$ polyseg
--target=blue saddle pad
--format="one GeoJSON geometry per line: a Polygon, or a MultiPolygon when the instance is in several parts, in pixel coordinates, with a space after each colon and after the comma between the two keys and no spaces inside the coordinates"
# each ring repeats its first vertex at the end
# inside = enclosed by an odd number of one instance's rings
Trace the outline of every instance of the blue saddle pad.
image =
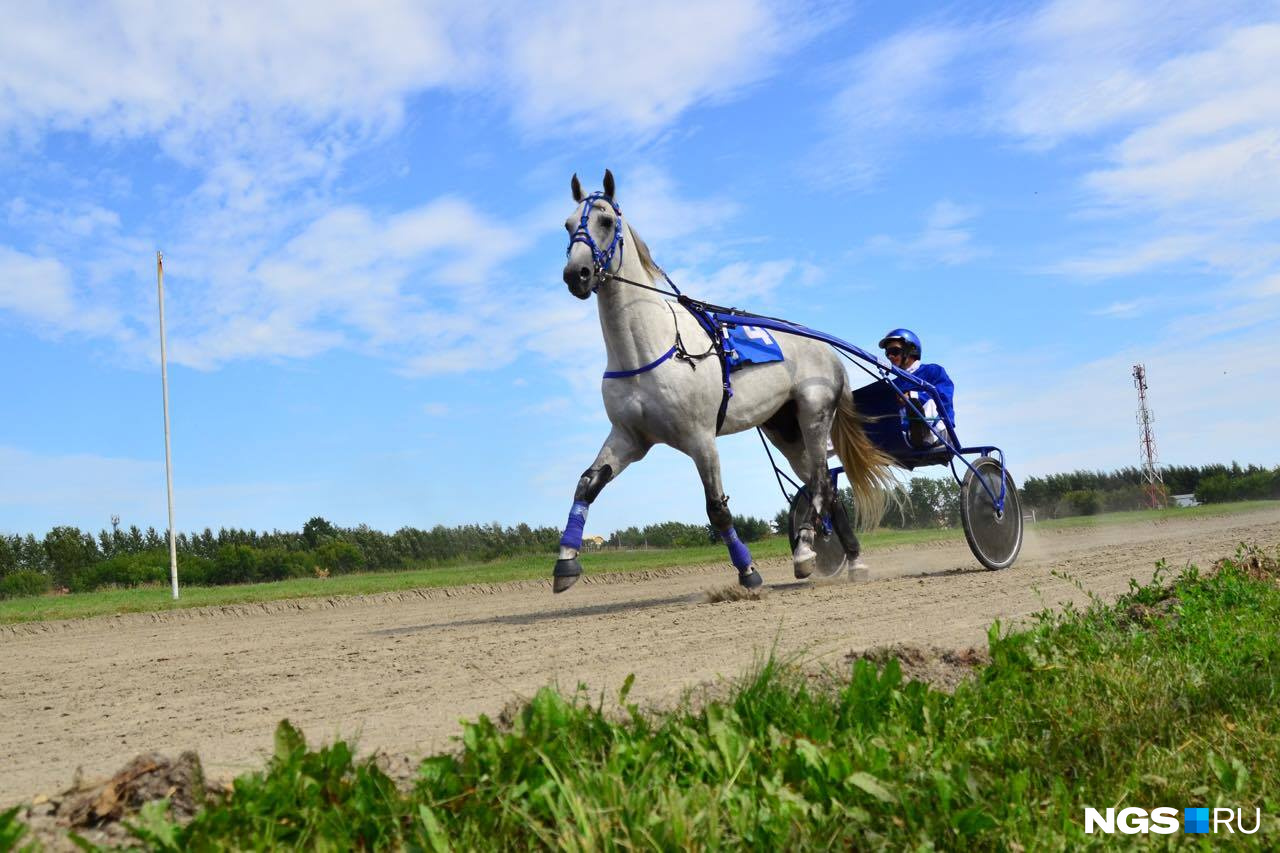
{"type": "Polygon", "coordinates": [[[731,372],[749,364],[760,364],[784,360],[783,354],[772,332],[763,328],[753,326],[737,325],[728,329],[724,344],[731,372]]]}

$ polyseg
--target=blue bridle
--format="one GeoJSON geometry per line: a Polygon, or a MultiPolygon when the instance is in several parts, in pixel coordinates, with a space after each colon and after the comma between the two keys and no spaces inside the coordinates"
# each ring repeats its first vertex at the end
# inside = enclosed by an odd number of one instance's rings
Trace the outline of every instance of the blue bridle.
{"type": "Polygon", "coordinates": [[[566,252],[567,256],[575,243],[584,243],[592,253],[595,275],[597,282],[593,292],[599,287],[599,275],[608,271],[615,252],[623,249],[622,222],[621,210],[614,200],[602,192],[596,192],[586,197],[583,202],[583,212],[577,229],[571,234],[566,252]],[[615,214],[615,224],[613,237],[607,249],[601,250],[590,234],[588,224],[590,215],[594,209],[594,203],[598,200],[603,200],[611,206],[615,214]]]}

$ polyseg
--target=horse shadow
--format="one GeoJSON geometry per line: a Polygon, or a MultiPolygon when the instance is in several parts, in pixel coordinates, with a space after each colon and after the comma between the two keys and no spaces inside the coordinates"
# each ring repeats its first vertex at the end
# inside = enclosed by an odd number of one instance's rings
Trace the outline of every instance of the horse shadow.
{"type": "Polygon", "coordinates": [[[443,628],[476,627],[497,625],[528,626],[555,620],[589,618],[668,607],[674,605],[703,603],[705,597],[700,593],[696,595],[685,595],[649,598],[605,604],[587,605],[561,609],[544,609],[523,613],[509,614],[469,619],[455,620],[376,630],[368,633],[375,636],[396,636],[443,628]]]}

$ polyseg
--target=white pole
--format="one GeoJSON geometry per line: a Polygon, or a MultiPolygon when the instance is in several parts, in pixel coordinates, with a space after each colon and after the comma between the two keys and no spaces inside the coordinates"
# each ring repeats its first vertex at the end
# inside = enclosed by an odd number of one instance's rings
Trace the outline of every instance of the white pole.
{"type": "Polygon", "coordinates": [[[179,598],[179,592],[176,553],[176,537],[174,525],[174,514],[168,397],[167,368],[165,341],[163,272],[162,252],[157,251],[157,270],[160,337],[164,423],[166,473],[168,508],[170,561],[172,596],[175,601],[179,598]]]}

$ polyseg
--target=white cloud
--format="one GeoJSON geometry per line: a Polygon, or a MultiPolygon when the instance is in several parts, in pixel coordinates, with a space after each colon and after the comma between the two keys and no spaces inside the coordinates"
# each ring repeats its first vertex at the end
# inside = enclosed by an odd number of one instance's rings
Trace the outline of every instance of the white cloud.
{"type": "Polygon", "coordinates": [[[1141,79],[1150,94],[1154,115],[1133,129],[1114,151],[1112,167],[1093,171],[1086,183],[1110,203],[1146,207],[1164,212],[1194,205],[1201,212],[1244,222],[1273,220],[1280,215],[1280,23],[1241,28],[1202,51],[1174,58],[1151,70],[1141,79]]]}
{"type": "Polygon", "coordinates": [[[74,290],[70,271],[57,259],[32,256],[0,245],[0,311],[8,311],[31,324],[37,331],[58,333],[74,331],[109,335],[118,332],[117,318],[105,309],[88,306],[74,290]]]}
{"type": "Polygon", "coordinates": [[[1269,277],[1255,286],[1254,293],[1258,296],[1280,296],[1280,273],[1269,277]]]}
{"type": "Polygon", "coordinates": [[[979,214],[979,208],[958,204],[944,198],[935,203],[927,213],[924,229],[913,238],[902,240],[886,235],[875,235],[866,242],[866,250],[896,255],[909,263],[959,265],[984,255],[986,251],[974,245],[972,230],[967,227],[979,214]]]}
{"type": "Polygon", "coordinates": [[[775,59],[813,34],[821,22],[803,2],[794,8],[752,0],[670,0],[613,8],[604,20],[573,4],[470,3],[454,0],[425,3],[389,0],[371,10],[358,2],[226,2],[169,15],[166,5],[115,1],[71,12],[56,6],[30,7],[0,32],[0,125],[29,138],[50,129],[85,131],[102,140],[156,135],[175,159],[191,163],[212,148],[236,152],[280,150],[281,137],[300,127],[321,130],[275,164],[287,174],[316,174],[343,154],[340,148],[399,123],[408,95],[432,89],[497,96],[520,124],[539,133],[593,130],[599,135],[657,131],[696,102],[726,97],[769,72],[775,59]]]}
{"type": "Polygon", "coordinates": [[[657,0],[648,3],[612,5],[607,16],[598,17],[577,4],[554,3],[513,9],[501,58],[517,121],[538,132],[648,133],[663,127],[696,102],[724,98],[769,73],[775,60],[812,35],[819,23],[805,14],[804,4],[773,4],[752,0],[657,0]]]}
{"type": "Polygon", "coordinates": [[[519,412],[524,415],[560,415],[573,410],[575,405],[573,400],[566,396],[553,396],[538,403],[525,406],[519,412]]]}
{"type": "Polygon", "coordinates": [[[1136,422],[1137,397],[1131,379],[1132,364],[1145,363],[1150,383],[1149,403],[1155,416],[1156,435],[1163,462],[1193,464],[1224,460],[1224,454],[1247,461],[1274,457],[1272,437],[1280,426],[1280,404],[1265,394],[1242,401],[1240,389],[1270,387],[1270,377],[1280,370],[1280,340],[1259,327],[1250,332],[1233,334],[1230,352],[1224,351],[1221,340],[1193,339],[1177,335],[1139,347],[1128,347],[1091,362],[1055,367],[1051,354],[1029,350],[1022,353],[1023,360],[1037,363],[1034,384],[1008,377],[1008,372],[980,359],[954,366],[953,375],[964,379],[957,387],[958,430],[964,442],[991,442],[1003,447],[1018,478],[1073,469],[1110,469],[1138,462],[1136,422]]]}
{"type": "Polygon", "coordinates": [[[1181,233],[1162,236],[1136,245],[1128,245],[1101,250],[1092,255],[1066,260],[1055,266],[1053,271],[1069,275],[1091,278],[1108,278],[1134,274],[1153,268],[1187,261],[1203,252],[1210,242],[1206,235],[1194,233],[1181,233]]]}
{"type": "Polygon", "coordinates": [[[119,513],[128,523],[137,523],[144,528],[163,516],[165,503],[163,462],[82,454],[47,455],[15,447],[0,446],[0,469],[6,473],[0,484],[0,507],[7,507],[6,518],[21,518],[31,511],[43,516],[51,511],[61,513],[62,521],[56,523],[82,523],[82,519],[97,517],[103,527],[108,527],[110,513],[119,513]]]}
{"type": "Polygon", "coordinates": [[[1100,279],[1134,275],[1175,265],[1206,274],[1206,283],[1196,296],[1212,310],[1178,320],[1170,331],[1197,336],[1242,329],[1274,314],[1264,283],[1280,271],[1280,243],[1273,226],[1280,213],[1280,9],[1252,4],[1186,3],[1154,15],[1147,3],[1059,0],[1011,27],[1005,73],[995,75],[991,92],[996,126],[1035,146],[1094,145],[1102,162],[1081,176],[1086,210],[1093,216],[1131,227],[1110,227],[1106,245],[1056,264],[1055,272],[1100,279]]]}
{"type": "Polygon", "coordinates": [[[682,290],[708,302],[742,307],[758,311],[762,310],[759,306],[768,306],[783,285],[791,286],[812,284],[821,276],[820,270],[812,265],[791,260],[774,260],[759,263],[733,262],[705,275],[693,269],[678,269],[672,276],[680,283],[682,290]]]}
{"type": "MultiPolygon", "coordinates": [[[[1138,0],[1055,0],[1024,14],[964,26],[945,22],[906,29],[854,57],[830,108],[828,138],[819,148],[815,174],[825,176],[824,163],[855,185],[873,179],[902,145],[947,134],[1000,133],[1035,149],[1075,142],[1094,147],[1093,165],[1080,177],[1087,212],[1134,220],[1142,236],[1063,262],[1059,271],[1093,277],[1131,274],[1171,262],[1190,262],[1233,275],[1267,276],[1275,267],[1257,262],[1258,255],[1274,255],[1275,237],[1265,232],[1280,214],[1280,17],[1274,4],[1193,1],[1161,6],[1158,14],[1138,0]]],[[[901,241],[878,238],[884,248],[902,249],[901,241]]]]}
{"type": "Polygon", "coordinates": [[[823,120],[826,135],[813,154],[808,169],[815,180],[859,187],[874,180],[905,138],[950,129],[955,117],[942,101],[955,82],[948,70],[971,46],[977,32],[942,26],[929,26],[908,30],[892,37],[853,58],[838,76],[849,81],[836,92],[823,120]]]}
{"type": "Polygon", "coordinates": [[[1092,315],[1116,319],[1125,319],[1138,316],[1147,304],[1147,300],[1134,300],[1123,302],[1115,302],[1103,308],[1092,311],[1092,315]]]}
{"type": "Polygon", "coordinates": [[[693,196],[680,189],[669,173],[651,165],[641,165],[616,174],[619,202],[629,223],[636,228],[657,259],[672,254],[672,243],[682,243],[716,233],[741,213],[741,207],[729,197],[693,196]]]}
{"type": "Polygon", "coordinates": [[[16,197],[7,204],[7,218],[10,226],[37,231],[48,240],[50,233],[70,238],[84,238],[118,231],[121,223],[118,213],[91,202],[81,201],[50,206],[31,202],[22,197],[16,197]]]}
{"type": "Polygon", "coordinates": [[[1107,165],[1089,172],[1084,184],[1103,203],[1131,211],[1152,211],[1167,218],[1203,222],[1257,222],[1276,218],[1280,209],[1280,20],[1239,21],[1228,5],[1186,4],[1173,16],[1153,15],[1147,4],[1066,0],[1049,5],[1014,30],[1010,72],[998,76],[993,92],[1000,126],[1034,144],[1053,145],[1075,138],[1108,134],[1120,140],[1106,151],[1107,165]]]}
{"type": "Polygon", "coordinates": [[[301,121],[341,118],[374,123],[398,112],[402,95],[417,88],[463,82],[476,71],[474,58],[456,50],[483,20],[472,4],[384,2],[375,15],[360,4],[285,2],[232,2],[186,9],[174,16],[164,4],[107,3],[70,10],[53,6],[30,7],[0,33],[0,52],[7,57],[0,74],[0,122],[13,126],[88,131],[102,139],[156,134],[174,143],[221,130],[233,138],[253,121],[222,123],[287,108],[301,121]]]}
{"type": "Polygon", "coordinates": [[[281,247],[249,263],[231,296],[216,285],[192,288],[173,332],[175,361],[209,369],[230,360],[257,357],[308,357],[335,347],[347,346],[400,356],[412,372],[434,372],[467,369],[486,363],[476,343],[458,349],[457,342],[475,339],[492,307],[494,271],[528,246],[531,235],[492,221],[463,199],[445,197],[393,215],[377,216],[361,206],[349,205],[327,211],[281,247]]]}
{"type": "MultiPolygon", "coordinates": [[[[503,295],[507,312],[491,304],[495,273],[555,220],[498,227],[464,200],[447,197],[396,215],[342,202],[333,187],[349,159],[399,128],[408,98],[426,91],[486,95],[522,129],[536,135],[571,133],[605,138],[658,132],[694,103],[727,98],[771,71],[774,60],[817,31],[807,4],[774,6],[753,0],[690,0],[614,10],[604,31],[596,17],[571,4],[383,3],[375,13],[351,2],[234,2],[173,16],[161,4],[143,8],[120,0],[71,13],[53,6],[28,9],[0,33],[0,136],[37,149],[49,132],[68,131],[102,144],[150,142],[187,170],[173,179],[186,187],[156,209],[170,233],[191,236],[166,246],[172,358],[200,369],[253,357],[303,358],[342,346],[392,355],[411,373],[466,370],[509,362],[524,345],[551,351],[562,345],[538,304],[517,286],[503,295]],[[481,341],[484,335],[505,335],[502,348],[481,341]]],[[[14,199],[7,206],[8,220],[38,242],[75,247],[77,238],[99,236],[99,247],[63,264],[9,251],[1,309],[54,329],[111,332],[112,323],[150,334],[155,310],[150,297],[133,285],[153,244],[88,184],[81,200],[14,199]],[[18,275],[45,283],[38,291],[18,293],[18,275]],[[110,303],[123,320],[106,321],[91,306],[110,303]]],[[[661,240],[705,232],[735,209],[723,198],[677,204],[669,181],[656,169],[639,168],[628,190],[639,214],[652,214],[652,235],[661,240]]]]}

